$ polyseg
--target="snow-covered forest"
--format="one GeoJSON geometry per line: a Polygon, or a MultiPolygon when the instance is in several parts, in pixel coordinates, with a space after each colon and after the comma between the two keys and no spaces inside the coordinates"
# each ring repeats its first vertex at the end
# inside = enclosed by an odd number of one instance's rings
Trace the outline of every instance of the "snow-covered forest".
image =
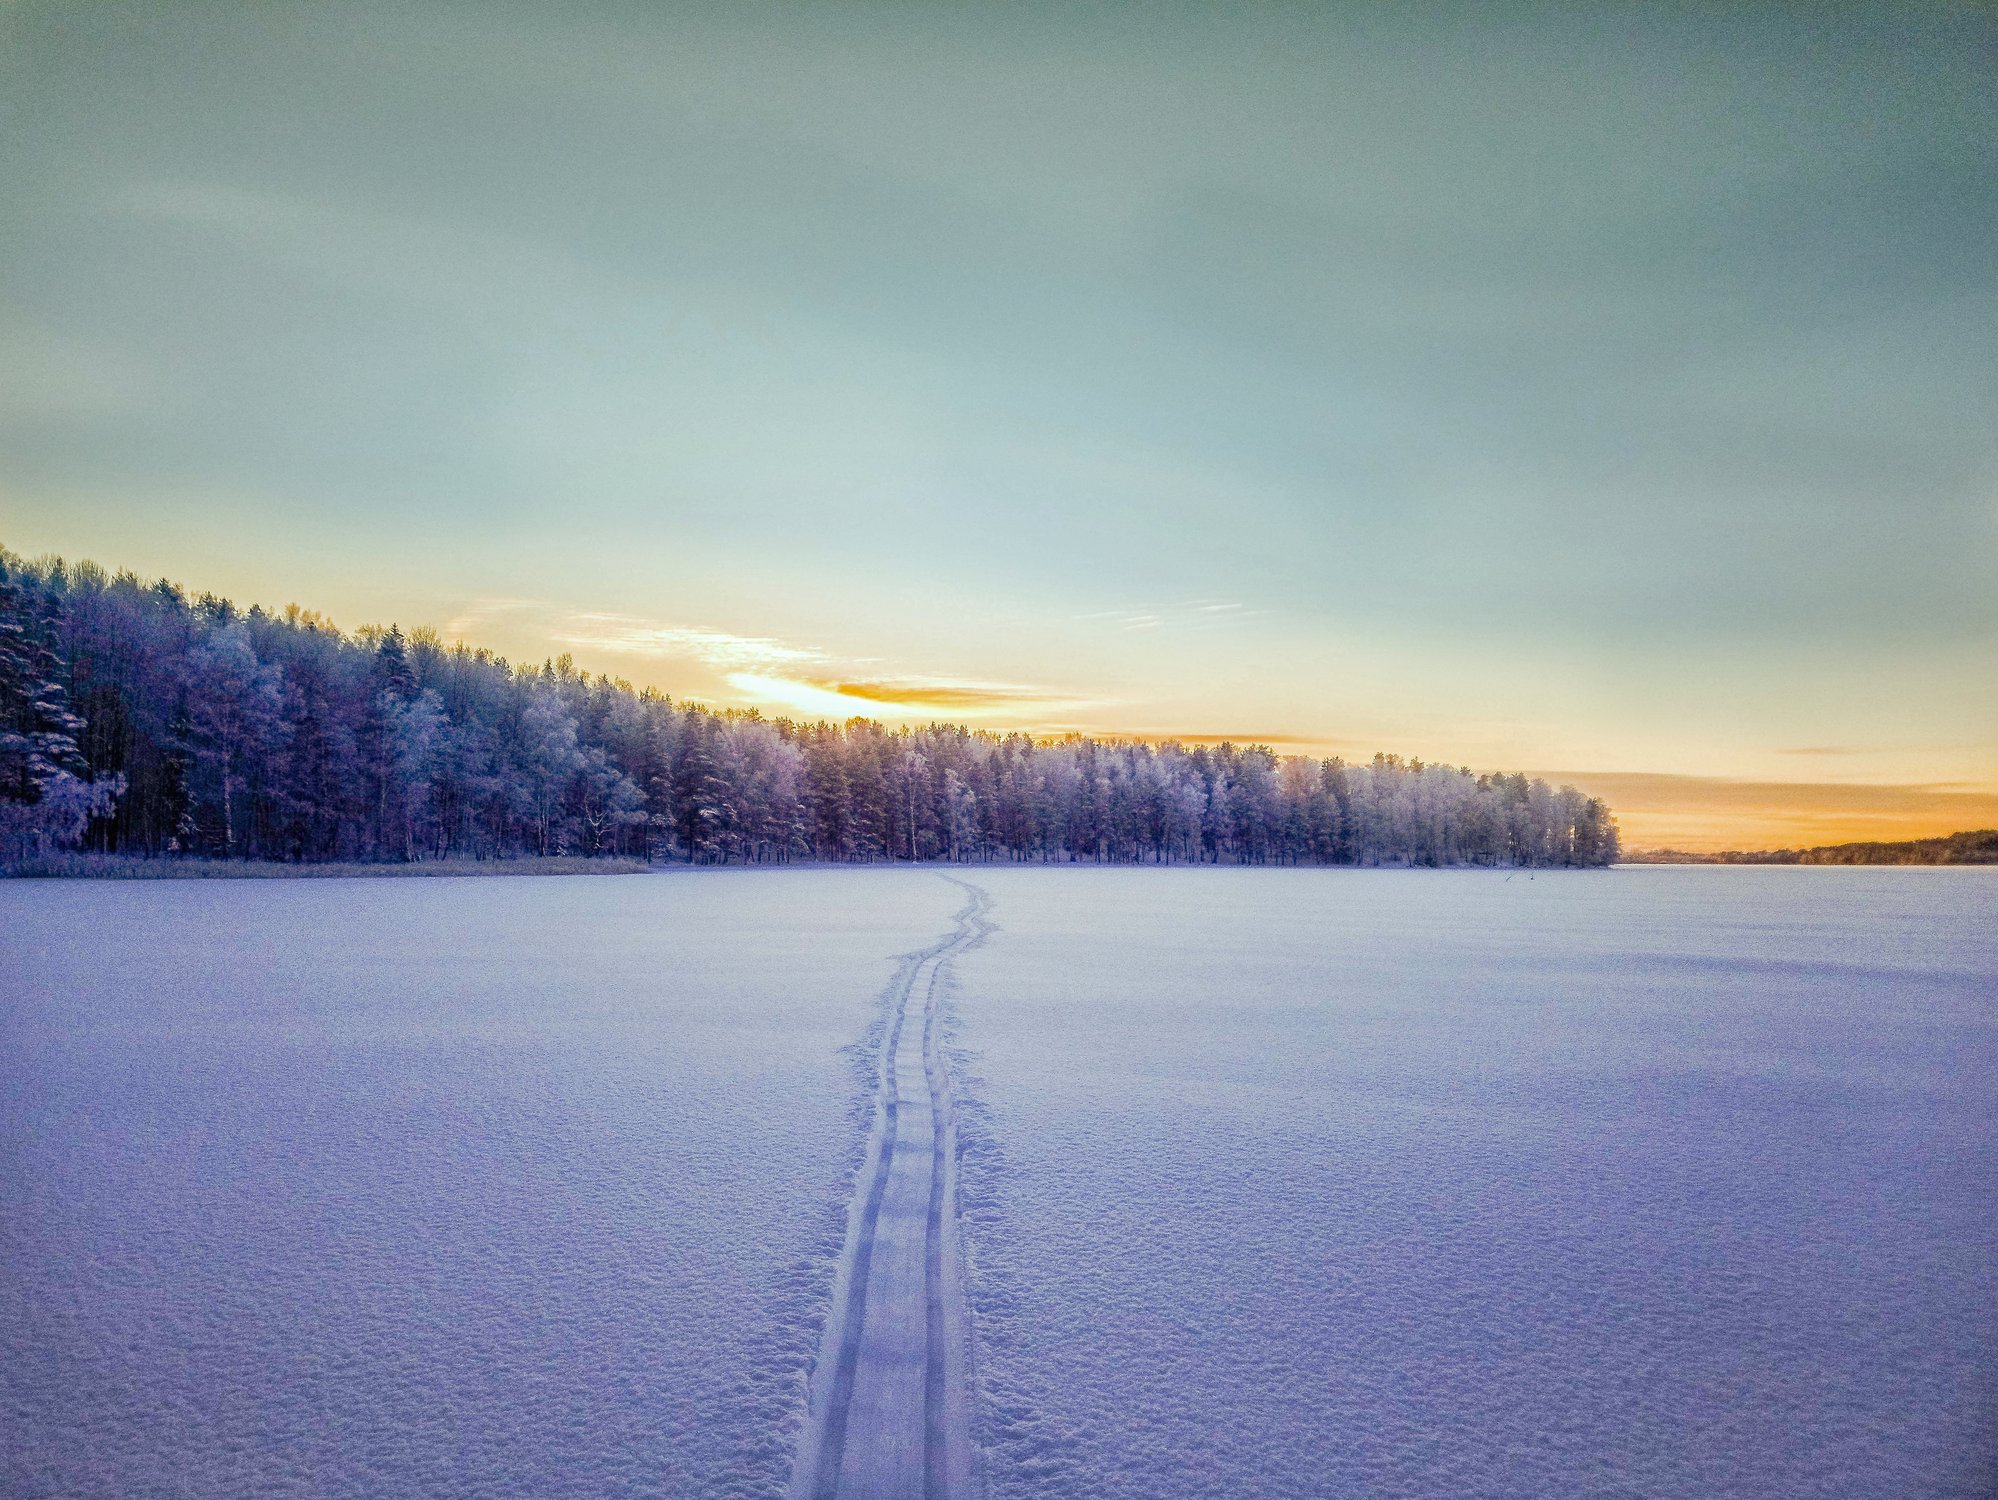
{"type": "Polygon", "coordinates": [[[99,851],[309,861],[597,854],[692,861],[1047,860],[1246,863],[1603,865],[1618,857],[1617,826],[1603,802],[1532,779],[1377,755],[1370,764],[1279,756],[1267,747],[1034,738],[941,724],[891,730],[869,720],[809,724],[688,704],[556,661],[529,668],[422,630],[367,627],[348,633],[294,605],[279,615],[84,563],[26,562],[0,550],[0,852],[13,857],[77,845],[99,851]]]}

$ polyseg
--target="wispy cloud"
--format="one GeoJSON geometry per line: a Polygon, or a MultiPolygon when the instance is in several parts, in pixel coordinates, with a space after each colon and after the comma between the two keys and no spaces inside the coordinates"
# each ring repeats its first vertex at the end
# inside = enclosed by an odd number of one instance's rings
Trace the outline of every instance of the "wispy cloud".
{"type": "Polygon", "coordinates": [[[1120,608],[1090,611],[1074,616],[1079,622],[1102,622],[1114,625],[1121,629],[1142,629],[1155,628],[1163,623],[1159,615],[1149,610],[1120,608]]]}
{"type": "Polygon", "coordinates": [[[757,667],[797,666],[831,661],[831,655],[821,649],[768,637],[747,635],[703,625],[684,625],[624,613],[576,610],[546,600],[514,597],[488,597],[466,602],[441,630],[447,639],[468,640],[502,620],[519,629],[529,630],[551,645],[631,657],[692,660],[722,670],[757,667]]]}
{"type": "Polygon", "coordinates": [[[575,610],[544,600],[494,596],[469,602],[443,627],[446,638],[472,641],[502,620],[517,634],[526,631],[549,645],[593,654],[697,664],[717,672],[742,702],[814,716],[843,719],[857,715],[912,720],[936,717],[1029,719],[1101,702],[1037,685],[946,676],[897,673],[879,658],[845,656],[811,644],[617,612],[575,610]]]}
{"type": "Polygon", "coordinates": [[[1166,628],[1195,628],[1268,615],[1270,610],[1252,607],[1241,601],[1195,598],[1162,605],[1136,605],[1085,611],[1073,617],[1080,622],[1107,624],[1121,631],[1152,630],[1166,628]]]}
{"type": "Polygon", "coordinates": [[[491,622],[508,616],[531,612],[545,612],[555,608],[544,601],[530,598],[486,597],[466,602],[443,626],[440,633],[448,640],[480,644],[471,638],[491,622]]]}
{"type": "Polygon", "coordinates": [[[628,615],[592,612],[570,614],[551,637],[560,644],[635,656],[666,657],[690,657],[719,668],[789,665],[827,660],[826,652],[765,637],[747,636],[702,626],[667,625],[628,615]]]}

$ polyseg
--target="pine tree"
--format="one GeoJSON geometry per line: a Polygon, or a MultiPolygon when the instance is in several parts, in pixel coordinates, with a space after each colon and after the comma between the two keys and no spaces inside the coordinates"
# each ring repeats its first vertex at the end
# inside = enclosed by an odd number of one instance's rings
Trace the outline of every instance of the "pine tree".
{"type": "Polygon", "coordinates": [[[0,551],[0,839],[10,855],[53,847],[87,830],[102,847],[191,852],[204,841],[216,853],[269,851],[299,859],[654,850],[699,860],[990,858],[1397,864],[1603,864],[1618,857],[1615,821],[1602,802],[1519,775],[1486,775],[1384,755],[1361,767],[1278,758],[1268,747],[1195,747],[983,734],[947,724],[891,732],[869,720],[801,725],[679,704],[558,661],[519,670],[493,654],[392,627],[347,633],[295,606],[279,616],[93,568],[26,564],[0,551]],[[133,787],[114,807],[119,775],[133,787]]]}

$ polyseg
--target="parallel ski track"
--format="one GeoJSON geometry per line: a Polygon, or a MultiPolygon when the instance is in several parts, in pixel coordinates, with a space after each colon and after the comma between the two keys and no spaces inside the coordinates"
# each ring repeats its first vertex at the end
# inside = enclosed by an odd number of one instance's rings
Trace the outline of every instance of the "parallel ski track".
{"type": "Polygon", "coordinates": [[[791,1489],[795,1500],[959,1500],[975,1492],[968,1428],[964,1311],[956,1198],[954,1101],[939,1026],[940,983],[949,961],[986,935],[990,898],[979,888],[947,876],[970,897],[950,935],[906,959],[891,989],[874,1123],[849,1221],[818,1370],[814,1372],[810,1420],[801,1438],[791,1489]]]}

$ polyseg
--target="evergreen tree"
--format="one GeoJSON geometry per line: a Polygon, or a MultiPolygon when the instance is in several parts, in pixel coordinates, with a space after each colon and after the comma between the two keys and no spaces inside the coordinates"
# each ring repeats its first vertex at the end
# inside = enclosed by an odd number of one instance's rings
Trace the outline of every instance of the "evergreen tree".
{"type": "Polygon", "coordinates": [[[96,848],[163,854],[200,851],[304,860],[633,853],[707,861],[976,859],[1414,864],[1605,864],[1619,855],[1615,821],[1602,802],[1519,775],[1485,774],[1381,754],[1363,766],[1280,758],[1268,746],[1193,746],[984,734],[949,724],[893,730],[865,719],[802,725],[745,712],[714,712],[579,671],[568,657],[518,669],[492,653],[392,626],[347,633],[296,605],[277,615],[84,565],[26,564],[0,551],[0,834],[10,857],[90,836],[96,848]]]}

